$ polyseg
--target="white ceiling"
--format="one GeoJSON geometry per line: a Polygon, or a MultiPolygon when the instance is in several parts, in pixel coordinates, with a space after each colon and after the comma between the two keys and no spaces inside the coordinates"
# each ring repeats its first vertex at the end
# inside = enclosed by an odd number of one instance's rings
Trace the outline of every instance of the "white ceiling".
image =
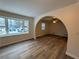
{"type": "Polygon", "coordinates": [[[11,12],[23,15],[28,16],[30,16],[35,17],[40,15],[49,11],[54,10],[67,6],[71,4],[73,4],[77,2],[77,0],[0,0],[0,10],[8,11],[11,12]]]}

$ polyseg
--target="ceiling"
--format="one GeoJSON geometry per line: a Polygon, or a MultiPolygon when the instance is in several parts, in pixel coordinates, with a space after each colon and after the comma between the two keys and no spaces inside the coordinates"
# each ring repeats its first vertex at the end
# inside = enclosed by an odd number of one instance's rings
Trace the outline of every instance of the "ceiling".
{"type": "Polygon", "coordinates": [[[77,0],[0,0],[0,10],[2,10],[14,13],[23,15],[28,16],[30,16],[35,17],[50,11],[53,10],[55,10],[69,5],[73,4],[77,2],[77,0]]]}

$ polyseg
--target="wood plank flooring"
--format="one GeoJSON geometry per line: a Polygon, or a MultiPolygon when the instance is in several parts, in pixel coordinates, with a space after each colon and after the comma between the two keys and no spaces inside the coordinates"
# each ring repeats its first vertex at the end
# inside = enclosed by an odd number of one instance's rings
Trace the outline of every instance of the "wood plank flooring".
{"type": "Polygon", "coordinates": [[[44,36],[46,37],[42,37],[35,40],[30,40],[22,42],[15,44],[2,48],[0,48],[0,59],[72,59],[72,58],[65,56],[66,46],[66,38],[64,38],[57,36],[44,36]]]}

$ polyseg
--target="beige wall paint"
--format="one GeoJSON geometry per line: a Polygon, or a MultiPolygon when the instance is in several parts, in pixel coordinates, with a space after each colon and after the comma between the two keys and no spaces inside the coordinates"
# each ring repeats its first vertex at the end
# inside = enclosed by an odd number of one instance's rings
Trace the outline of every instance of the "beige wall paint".
{"type": "Polygon", "coordinates": [[[62,22],[60,21],[59,21],[56,23],[50,22],[49,25],[49,34],[52,34],[62,36],[67,37],[67,32],[66,28],[62,22]]]}
{"type": "MultiPolygon", "coordinates": [[[[59,18],[65,25],[68,31],[68,40],[67,49],[66,53],[69,55],[70,55],[76,59],[79,59],[79,45],[78,47],[79,43],[79,25],[78,27],[79,23],[79,3],[76,3],[76,4],[68,6],[69,7],[65,7],[61,9],[49,12],[40,16],[37,18],[36,17],[35,24],[39,21],[37,20],[40,20],[42,17],[47,16],[54,16],[59,18]]],[[[35,26],[36,28],[36,25],[35,26]]]]}
{"type": "Polygon", "coordinates": [[[30,28],[29,34],[25,34],[13,36],[0,37],[0,47],[10,44],[21,41],[33,38],[34,33],[33,35],[34,29],[34,19],[30,17],[27,17],[19,15],[16,14],[3,12],[1,10],[0,15],[1,16],[13,17],[17,18],[16,17],[24,19],[24,18],[29,20],[30,21],[29,30],[30,28]]]}

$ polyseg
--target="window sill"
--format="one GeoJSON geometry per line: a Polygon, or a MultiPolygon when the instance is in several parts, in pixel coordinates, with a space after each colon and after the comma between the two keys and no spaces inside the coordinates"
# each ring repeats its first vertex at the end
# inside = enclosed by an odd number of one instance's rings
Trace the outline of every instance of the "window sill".
{"type": "Polygon", "coordinates": [[[22,32],[24,33],[16,33],[8,34],[0,35],[0,37],[4,37],[11,36],[15,36],[25,34],[30,34],[26,32],[22,32]]]}

